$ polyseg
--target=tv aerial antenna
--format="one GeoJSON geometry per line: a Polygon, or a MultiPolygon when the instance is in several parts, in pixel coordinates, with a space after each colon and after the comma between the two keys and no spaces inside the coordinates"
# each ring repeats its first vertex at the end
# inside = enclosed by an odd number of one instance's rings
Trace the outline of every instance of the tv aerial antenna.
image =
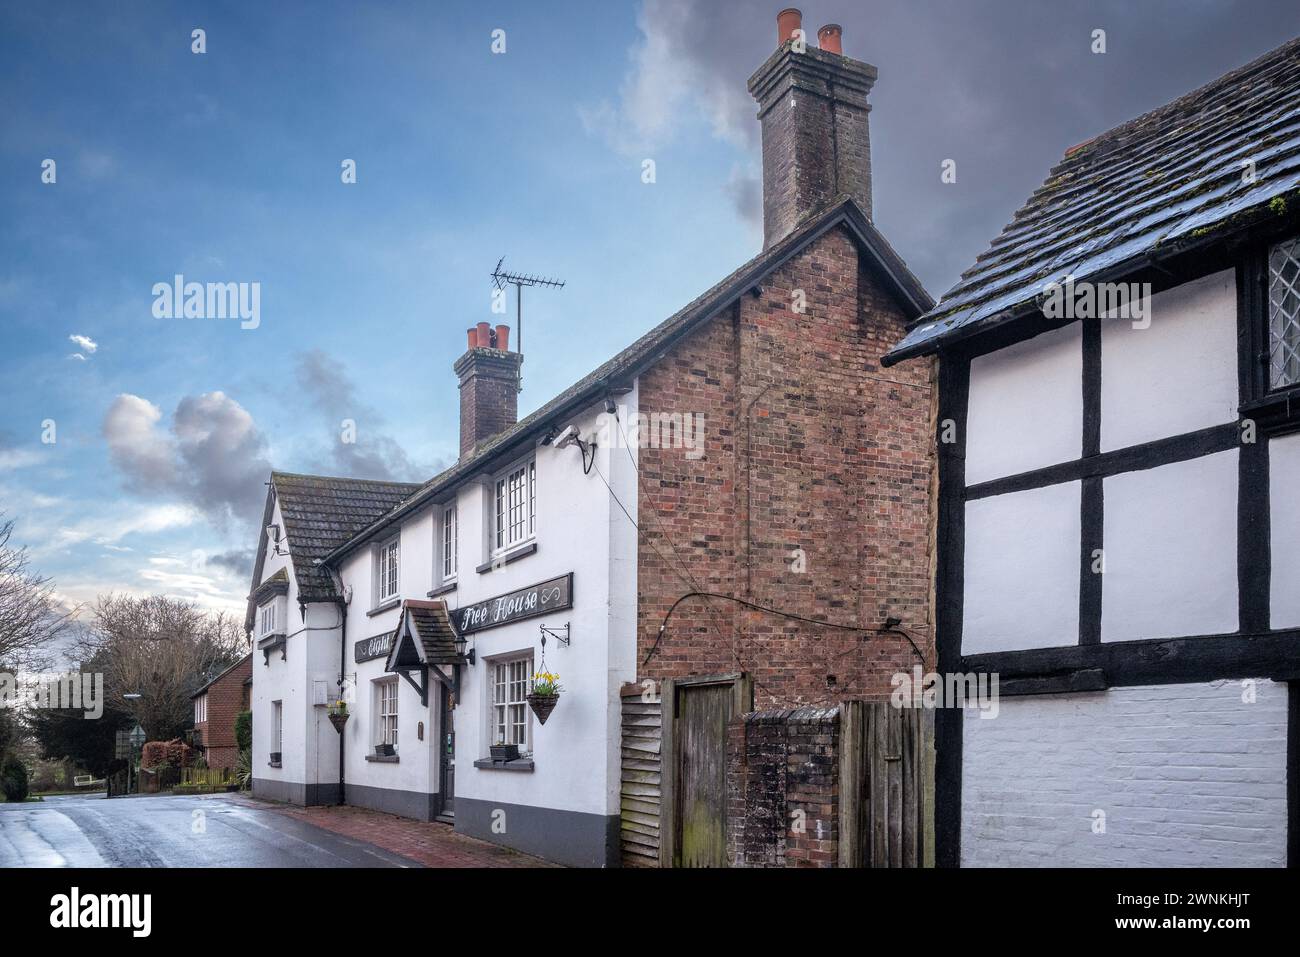
{"type": "MultiPolygon", "coordinates": [[[[566,285],[563,280],[527,274],[514,273],[503,270],[504,256],[498,262],[491,275],[496,290],[504,290],[507,285],[514,285],[516,292],[516,351],[522,355],[522,288],[527,287],[539,287],[562,288],[566,285]]],[[[522,375],[519,376],[518,389],[522,392],[522,375]]]]}

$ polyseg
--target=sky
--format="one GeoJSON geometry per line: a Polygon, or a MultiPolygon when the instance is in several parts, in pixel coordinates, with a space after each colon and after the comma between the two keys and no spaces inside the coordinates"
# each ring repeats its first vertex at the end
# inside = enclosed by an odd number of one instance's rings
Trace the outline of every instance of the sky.
{"type": "MultiPolygon", "coordinates": [[[[758,126],[745,81],[775,47],[777,4],[750,0],[646,0],[640,3],[0,3],[0,511],[17,522],[15,538],[71,605],[107,592],[161,593],[242,612],[270,469],[423,481],[454,461],[458,446],[458,386],[451,368],[473,323],[490,320],[493,265],[563,278],[566,287],[526,295],[522,415],[538,407],[754,255],[762,247],[758,126]],[[155,287],[179,275],[192,282],[258,284],[258,321],[160,316],[155,287]],[[343,420],[355,422],[356,442],[340,442],[343,420]]],[[[805,27],[842,23],[845,53],[879,67],[870,113],[875,223],[937,298],[952,285],[1071,146],[1170,100],[1300,34],[1300,5],[1291,0],[1055,2],[1049,0],[818,0],[804,4],[805,27]],[[941,181],[944,160],[955,161],[956,182],[941,181]]]]}

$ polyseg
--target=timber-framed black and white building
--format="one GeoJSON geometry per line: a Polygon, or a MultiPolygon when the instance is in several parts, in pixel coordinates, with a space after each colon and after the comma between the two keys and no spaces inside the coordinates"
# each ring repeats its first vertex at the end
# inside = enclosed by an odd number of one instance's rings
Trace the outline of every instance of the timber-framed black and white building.
{"type": "Polygon", "coordinates": [[[937,639],[940,672],[997,672],[1003,697],[996,720],[951,708],[937,720],[937,858],[939,865],[1280,866],[1300,860],[1300,587],[1300,41],[1294,41],[1188,95],[1072,149],[959,283],[886,357],[887,365],[927,354],[940,357],[937,639]]]}

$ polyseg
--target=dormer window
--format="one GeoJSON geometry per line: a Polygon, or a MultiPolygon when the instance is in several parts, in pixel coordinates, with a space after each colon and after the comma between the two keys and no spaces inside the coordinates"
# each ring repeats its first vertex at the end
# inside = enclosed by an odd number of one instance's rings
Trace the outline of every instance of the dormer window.
{"type": "Polygon", "coordinates": [[[400,537],[396,537],[382,544],[377,551],[375,572],[377,585],[376,590],[376,603],[381,604],[397,598],[400,590],[399,569],[400,537]]]}
{"type": "Polygon", "coordinates": [[[1273,390],[1300,384],[1300,236],[1290,241],[1278,244],[1270,250],[1268,275],[1269,343],[1269,383],[1273,390]]]}
{"type": "Polygon", "coordinates": [[[275,597],[258,606],[257,617],[257,633],[259,638],[284,633],[284,599],[275,597]]]}

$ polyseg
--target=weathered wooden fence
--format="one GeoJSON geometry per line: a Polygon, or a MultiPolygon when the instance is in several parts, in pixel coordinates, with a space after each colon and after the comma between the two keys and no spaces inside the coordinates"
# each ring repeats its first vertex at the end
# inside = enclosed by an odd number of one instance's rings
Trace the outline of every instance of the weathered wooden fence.
{"type": "Polygon", "coordinates": [[[899,708],[887,703],[848,701],[840,704],[839,763],[839,867],[912,867],[933,866],[933,709],[923,708],[899,708]]]}
{"type": "Polygon", "coordinates": [[[661,703],[656,697],[649,701],[644,688],[637,683],[623,686],[621,704],[622,719],[621,740],[622,767],[621,776],[621,856],[624,867],[657,867],[659,862],[659,838],[661,787],[661,703]]]}

